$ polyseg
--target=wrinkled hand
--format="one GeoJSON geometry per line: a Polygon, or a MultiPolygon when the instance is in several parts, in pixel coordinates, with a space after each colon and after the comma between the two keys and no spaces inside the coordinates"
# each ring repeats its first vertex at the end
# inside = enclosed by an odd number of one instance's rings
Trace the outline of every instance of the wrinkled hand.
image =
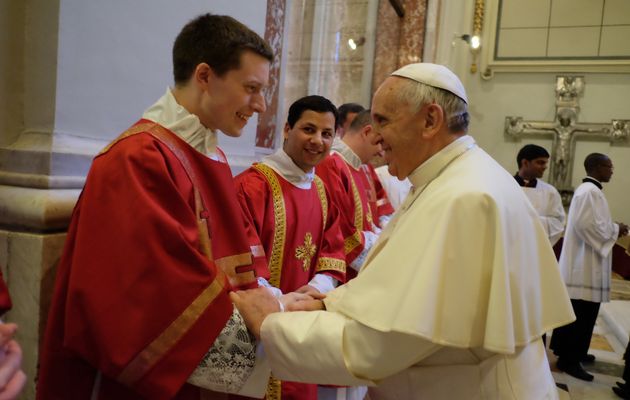
{"type": "Polygon", "coordinates": [[[619,223],[619,231],[618,238],[628,235],[629,231],[629,226],[623,223],[619,223]]]}
{"type": "Polygon", "coordinates": [[[21,369],[22,357],[22,351],[20,346],[13,338],[18,326],[14,324],[0,324],[0,400],[13,400],[19,395],[26,381],[26,376],[21,369]]]}
{"type": "Polygon", "coordinates": [[[317,299],[322,299],[326,296],[318,291],[315,291],[310,294],[295,292],[288,293],[283,295],[280,300],[283,304],[285,311],[310,311],[309,306],[314,301],[320,301],[317,299]]]}
{"type": "Polygon", "coordinates": [[[285,311],[312,311],[325,310],[325,307],[323,301],[316,299],[312,299],[308,300],[305,300],[294,302],[285,307],[285,311]]]}
{"type": "Polygon", "coordinates": [[[294,292],[299,293],[303,293],[308,295],[315,299],[321,299],[325,298],[325,294],[322,294],[319,290],[314,287],[307,284],[301,287],[294,292]]]}
{"type": "Polygon", "coordinates": [[[280,311],[280,304],[277,298],[266,288],[260,287],[261,288],[232,292],[230,294],[230,298],[237,308],[250,332],[258,339],[260,339],[260,328],[265,318],[271,313],[280,311]]]}

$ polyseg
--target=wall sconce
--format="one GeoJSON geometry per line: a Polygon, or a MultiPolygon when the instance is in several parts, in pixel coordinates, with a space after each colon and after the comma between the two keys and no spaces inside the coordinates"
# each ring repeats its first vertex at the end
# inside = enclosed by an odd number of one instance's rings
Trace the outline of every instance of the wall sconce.
{"type": "Polygon", "coordinates": [[[355,41],[352,37],[348,41],[348,45],[352,51],[356,50],[357,47],[361,46],[366,43],[364,42],[366,41],[365,37],[361,37],[355,41]]]}
{"type": "Polygon", "coordinates": [[[460,39],[464,41],[469,45],[472,56],[472,61],[470,69],[471,73],[477,73],[477,65],[476,60],[481,47],[481,32],[483,23],[484,9],[484,0],[475,0],[475,4],[473,26],[473,30],[472,34],[461,34],[455,33],[454,36],[453,47],[455,44],[455,39],[460,39]]]}

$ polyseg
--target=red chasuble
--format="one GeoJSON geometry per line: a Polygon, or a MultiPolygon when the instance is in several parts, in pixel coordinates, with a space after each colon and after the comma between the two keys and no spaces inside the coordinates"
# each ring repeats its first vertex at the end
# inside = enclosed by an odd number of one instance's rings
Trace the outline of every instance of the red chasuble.
{"type": "Polygon", "coordinates": [[[251,249],[254,238],[247,235],[242,213],[236,202],[231,173],[227,164],[213,161],[195,150],[167,129],[150,121],[141,120],[95,158],[80,198],[74,210],[64,251],[58,267],[56,283],[41,358],[37,396],[40,400],[101,399],[200,399],[200,388],[184,383],[212,345],[232,313],[232,306],[228,293],[232,287],[255,287],[254,264],[265,261],[262,257],[253,260],[251,249]]]}
{"type": "Polygon", "coordinates": [[[12,308],[12,304],[8,289],[4,280],[1,271],[0,274],[0,315],[2,315],[8,311],[12,308]]]}
{"type": "MultiPolygon", "coordinates": [[[[373,219],[368,197],[368,184],[366,176],[361,169],[356,169],[346,162],[340,154],[332,153],[321,162],[316,168],[316,173],[322,180],[331,198],[332,203],[336,205],[340,214],[340,226],[344,241],[344,251],[346,255],[346,261],[349,265],[363,250],[365,245],[365,240],[362,231],[372,231],[373,219]]],[[[346,275],[348,279],[354,278],[357,274],[352,268],[348,268],[346,275]]]]}
{"type": "Polygon", "coordinates": [[[370,164],[364,164],[360,167],[366,177],[368,192],[368,198],[371,211],[374,218],[374,222],[376,226],[382,229],[380,222],[381,217],[390,215],[394,213],[394,209],[390,202],[377,174],[374,167],[370,164]]]}
{"type": "MultiPolygon", "coordinates": [[[[316,273],[327,274],[344,283],[346,267],[343,249],[343,239],[339,228],[336,208],[330,205],[323,183],[316,177],[310,189],[297,188],[265,164],[260,163],[255,165],[236,177],[237,197],[249,220],[259,235],[268,259],[268,270],[257,271],[257,275],[265,277],[272,285],[281,289],[284,294],[293,291],[307,284],[316,273]]],[[[281,381],[271,378],[267,393],[266,399],[271,400],[284,399],[317,400],[317,385],[281,381]]]]}

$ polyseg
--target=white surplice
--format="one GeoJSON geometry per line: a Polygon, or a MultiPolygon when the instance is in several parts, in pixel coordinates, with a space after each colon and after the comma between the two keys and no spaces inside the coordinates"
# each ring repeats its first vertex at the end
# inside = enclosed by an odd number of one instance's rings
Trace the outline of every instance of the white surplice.
{"type": "Polygon", "coordinates": [[[546,232],[552,246],[558,241],[564,232],[566,216],[559,192],[555,187],[541,180],[537,180],[536,187],[522,187],[524,192],[537,212],[540,220],[546,232]]]}
{"type": "Polygon", "coordinates": [[[391,204],[395,210],[398,210],[408,195],[411,189],[411,184],[408,178],[400,180],[396,177],[391,175],[388,170],[388,166],[384,165],[375,169],[375,170],[391,204]]]}
{"type": "Polygon", "coordinates": [[[556,399],[557,393],[541,339],[544,332],[573,321],[574,317],[548,238],[536,218],[536,212],[509,174],[475,144],[471,136],[463,136],[421,165],[410,176],[414,189],[379,238],[357,278],[329,293],[325,303],[328,311],[272,314],[262,324],[262,338],[274,374],[282,379],[341,385],[370,384],[370,399],[556,399]]]}
{"type": "Polygon", "coordinates": [[[559,263],[571,299],[580,299],[595,302],[610,302],[611,269],[612,263],[612,249],[619,233],[619,225],[612,221],[607,201],[601,189],[591,182],[584,182],[575,191],[570,205],[561,255],[559,263]]]}

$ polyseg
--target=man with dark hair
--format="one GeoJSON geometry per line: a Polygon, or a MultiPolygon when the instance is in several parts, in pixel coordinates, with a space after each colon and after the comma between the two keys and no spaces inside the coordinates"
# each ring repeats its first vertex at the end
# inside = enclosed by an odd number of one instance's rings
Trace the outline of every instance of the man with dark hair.
{"type": "Polygon", "coordinates": [[[376,132],[372,129],[370,111],[364,110],[358,114],[350,126],[344,138],[334,144],[330,155],[317,166],[316,173],[323,181],[334,203],[339,209],[341,215],[340,224],[343,236],[346,255],[346,261],[351,268],[347,272],[347,279],[355,277],[370,249],[377,239],[380,230],[377,225],[379,214],[370,197],[370,184],[362,167],[366,163],[374,156],[381,152],[381,145],[372,143],[376,132]]]}
{"type": "Polygon", "coordinates": [[[612,249],[617,239],[628,234],[628,226],[622,223],[613,223],[607,201],[603,193],[602,183],[609,182],[613,173],[613,164],[608,156],[598,153],[592,153],[585,158],[584,165],[587,175],[582,184],[575,190],[568,213],[567,226],[564,238],[559,264],[571,301],[576,317],[576,321],[568,325],[555,329],[552,336],[551,345],[558,357],[557,365],[559,369],[576,378],[587,381],[593,380],[593,376],[584,370],[580,362],[586,359],[595,323],[601,303],[610,301],[612,249]]]}
{"type": "MultiPolygon", "coordinates": [[[[267,85],[272,51],[260,36],[231,17],[205,14],[189,22],[176,39],[173,52],[175,86],[146,111],[141,119],[96,156],[73,214],[63,254],[57,270],[56,285],[42,350],[37,398],[44,400],[93,399],[200,399],[200,386],[224,392],[263,394],[268,374],[256,375],[256,341],[247,332],[228,295],[233,288],[257,287],[254,269],[266,260],[256,234],[248,231],[235,194],[232,177],[223,152],[216,146],[218,130],[237,138],[251,116],[266,110],[262,89],[267,85]],[[246,383],[254,376],[259,378],[251,388],[246,383]]],[[[271,307],[281,309],[277,301],[271,307]]]]}
{"type": "MultiPolygon", "coordinates": [[[[277,290],[276,295],[296,291],[319,294],[328,292],[345,280],[346,265],[342,237],[338,222],[339,217],[337,209],[331,201],[320,178],[315,175],[315,167],[328,155],[334,138],[337,109],[328,99],[320,96],[308,96],[295,101],[289,109],[287,121],[284,127],[284,143],[282,148],[236,177],[237,197],[251,225],[255,227],[267,255],[268,269],[258,272],[259,279],[264,278],[277,290]]],[[[317,400],[317,385],[281,381],[272,378],[269,383],[267,400],[284,399],[317,400]]]]}
{"type": "Polygon", "coordinates": [[[337,123],[337,138],[342,139],[345,134],[358,113],[365,110],[365,107],[357,103],[344,103],[339,108],[339,119],[337,123]]]}
{"type": "Polygon", "coordinates": [[[546,170],[549,158],[549,154],[546,149],[540,146],[532,144],[527,144],[517,153],[517,160],[518,170],[514,177],[517,182],[523,189],[530,202],[538,214],[540,220],[546,232],[552,246],[558,241],[564,231],[565,213],[560,196],[556,188],[540,179],[546,170]]]}
{"type": "Polygon", "coordinates": [[[523,400],[556,399],[558,395],[541,337],[546,330],[573,321],[573,313],[558,270],[548,268],[556,259],[532,208],[512,177],[465,133],[468,121],[468,99],[460,79],[444,66],[424,63],[408,65],[390,75],[376,91],[372,104],[374,142],[383,146],[391,174],[401,179],[409,176],[415,188],[381,234],[358,277],[328,293],[324,301],[303,301],[308,312],[270,313],[260,304],[270,294],[259,289],[229,293],[254,334],[261,337],[275,376],[286,379],[342,385],[369,384],[369,399],[442,400],[450,399],[523,400]]]}

